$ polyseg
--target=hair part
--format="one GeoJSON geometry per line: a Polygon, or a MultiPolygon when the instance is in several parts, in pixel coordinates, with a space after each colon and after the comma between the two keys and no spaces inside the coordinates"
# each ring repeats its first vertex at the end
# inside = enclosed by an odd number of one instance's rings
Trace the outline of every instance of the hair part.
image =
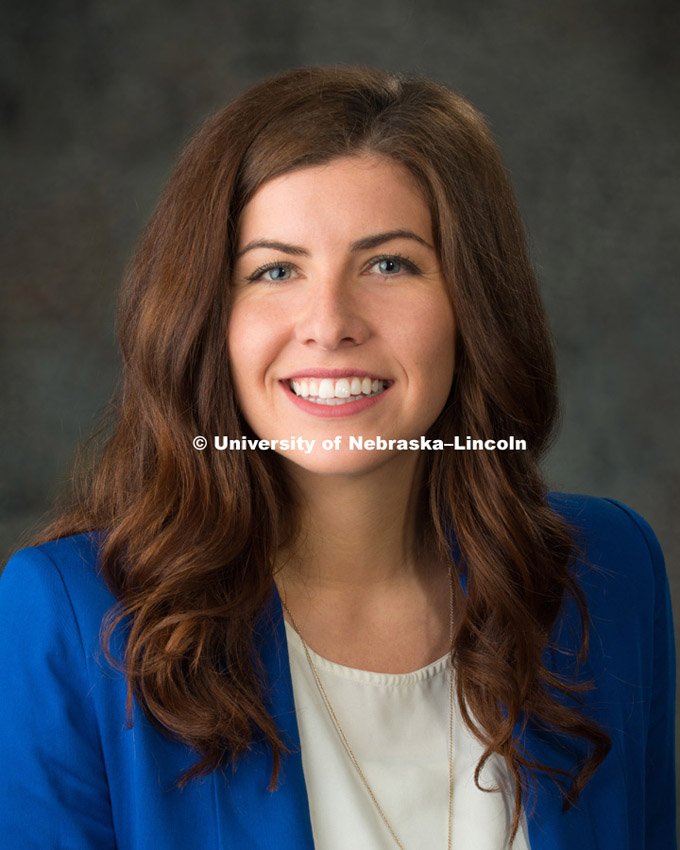
{"type": "Polygon", "coordinates": [[[456,584],[457,619],[453,652],[458,704],[465,722],[485,747],[474,781],[493,752],[504,756],[517,788],[511,835],[519,828],[522,800],[536,771],[546,771],[563,788],[565,807],[572,805],[609,750],[610,737],[577,708],[568,707],[586,686],[557,677],[542,660],[562,610],[570,600],[578,606],[582,627],[578,662],[587,656],[589,625],[585,598],[572,572],[577,550],[574,533],[548,505],[538,463],[551,439],[558,412],[553,349],[510,183],[493,139],[480,115],[462,97],[431,81],[362,67],[295,69],[254,86],[204,124],[182,154],[124,279],[117,324],[123,361],[123,385],[112,407],[112,425],[102,452],[74,505],[39,535],[38,542],[80,532],[105,531],[101,549],[102,575],[120,602],[103,623],[102,640],[111,662],[110,641],[117,625],[128,629],[124,659],[130,723],[133,695],[158,728],[195,748],[201,756],[181,783],[239,758],[257,736],[272,745],[272,788],[287,747],[266,707],[266,675],[259,662],[254,627],[272,590],[275,550],[297,535],[296,501],[276,454],[252,452],[200,453],[191,448],[194,434],[248,433],[234,396],[227,355],[229,287],[241,211],[261,185],[281,174],[346,156],[373,155],[399,163],[414,175],[430,206],[435,241],[457,322],[456,371],[448,402],[429,433],[448,440],[461,433],[485,439],[509,433],[527,441],[527,452],[428,452],[420,491],[421,544],[430,539],[450,562],[453,530],[460,555],[455,567],[467,575],[466,593],[456,584]],[[570,773],[534,761],[513,736],[514,727],[532,722],[583,745],[570,773]]]}

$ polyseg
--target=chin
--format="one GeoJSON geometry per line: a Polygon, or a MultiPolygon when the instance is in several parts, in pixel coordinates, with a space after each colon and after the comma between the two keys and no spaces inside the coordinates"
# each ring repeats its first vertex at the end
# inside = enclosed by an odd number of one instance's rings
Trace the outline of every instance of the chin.
{"type": "Polygon", "coordinates": [[[315,448],[310,454],[302,454],[298,452],[281,453],[293,475],[297,471],[303,471],[317,475],[334,476],[360,476],[369,474],[387,465],[408,462],[410,452],[386,451],[351,451],[344,449],[338,451],[315,448]]]}

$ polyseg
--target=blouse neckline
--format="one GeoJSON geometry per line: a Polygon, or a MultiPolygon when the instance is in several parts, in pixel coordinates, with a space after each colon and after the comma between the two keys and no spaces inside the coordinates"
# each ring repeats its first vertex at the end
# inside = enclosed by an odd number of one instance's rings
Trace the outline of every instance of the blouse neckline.
{"type": "MultiPolygon", "coordinates": [[[[377,687],[396,687],[411,686],[430,679],[448,670],[449,653],[419,669],[411,672],[394,674],[365,670],[346,666],[329,660],[321,656],[308,647],[311,658],[317,668],[337,677],[377,687]]],[[[288,644],[297,654],[301,654],[306,659],[304,646],[301,637],[289,623],[284,620],[288,644]]]]}

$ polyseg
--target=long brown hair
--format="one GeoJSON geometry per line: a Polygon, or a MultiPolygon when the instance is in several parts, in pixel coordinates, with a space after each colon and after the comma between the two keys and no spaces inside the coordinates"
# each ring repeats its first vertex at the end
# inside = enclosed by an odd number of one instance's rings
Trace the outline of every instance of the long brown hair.
{"type": "Polygon", "coordinates": [[[610,738],[570,702],[584,686],[562,681],[542,660],[562,606],[569,596],[581,615],[581,661],[589,649],[586,602],[569,565],[577,553],[572,532],[548,504],[538,466],[558,415],[553,350],[512,191],[495,145],[480,115],[459,95],[430,81],[361,68],[306,68],[285,73],[253,87],[204,124],[180,158],[126,276],[118,309],[124,380],[112,408],[112,430],[79,498],[35,542],[95,530],[105,531],[100,553],[104,577],[120,602],[102,626],[105,647],[121,621],[130,629],[123,663],[128,683],[128,712],[134,696],[158,727],[194,747],[201,757],[181,783],[239,757],[257,735],[272,745],[274,787],[285,745],[265,705],[265,683],[253,652],[254,624],[272,591],[274,553],[295,531],[295,503],[275,453],[197,451],[191,446],[194,435],[245,433],[228,372],[227,333],[230,276],[240,212],[259,187],[279,174],[342,156],[368,152],[401,163],[416,177],[430,206],[435,239],[457,322],[456,373],[447,404],[430,433],[451,441],[456,434],[485,439],[511,434],[527,441],[528,451],[427,452],[422,488],[421,530],[450,560],[453,529],[467,583],[465,593],[455,581],[457,611],[454,651],[458,703],[465,721],[486,747],[475,778],[492,752],[505,757],[517,788],[512,834],[518,829],[522,797],[537,769],[564,781],[564,771],[534,761],[513,736],[514,727],[531,721],[587,744],[588,752],[566,777],[565,808],[571,806],[608,751],[610,738]]]}

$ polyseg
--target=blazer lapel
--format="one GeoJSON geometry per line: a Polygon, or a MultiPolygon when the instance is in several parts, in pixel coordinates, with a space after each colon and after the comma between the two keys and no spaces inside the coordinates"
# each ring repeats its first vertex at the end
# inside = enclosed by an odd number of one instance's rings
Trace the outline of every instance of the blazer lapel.
{"type": "MultiPolygon", "coordinates": [[[[617,817],[621,799],[625,799],[625,788],[621,788],[624,771],[613,748],[594,776],[586,786],[574,807],[566,812],[562,811],[563,797],[554,782],[544,774],[537,774],[536,787],[530,787],[525,809],[531,850],[626,850],[629,846],[628,836],[620,832],[621,819],[617,817]]],[[[520,720],[515,727],[514,734],[528,755],[542,763],[567,770],[573,768],[575,754],[560,739],[529,724],[524,731],[520,720]]],[[[544,660],[549,669],[571,679],[574,673],[573,662],[578,653],[579,645],[576,636],[579,632],[580,623],[575,606],[567,605],[561,616],[561,629],[554,639],[561,650],[546,650],[544,660]]],[[[596,704],[597,692],[584,695],[584,705],[591,704],[589,713],[606,729],[608,717],[603,707],[596,704]]],[[[580,668],[577,678],[582,681],[595,680],[594,671],[587,658],[580,668]]],[[[463,563],[459,576],[463,592],[467,593],[467,572],[463,563]]],[[[450,541],[454,555],[459,551],[454,536],[450,541]]]]}
{"type": "Polygon", "coordinates": [[[306,786],[303,773],[299,733],[297,725],[285,630],[280,599],[275,587],[256,629],[261,642],[260,654],[268,677],[269,691],[267,705],[290,752],[282,757],[278,788],[274,791],[267,790],[271,777],[272,759],[269,747],[259,743],[254,745],[248,755],[238,761],[234,769],[228,768],[221,772],[213,772],[220,849],[226,850],[314,850],[313,838],[306,786]]]}

